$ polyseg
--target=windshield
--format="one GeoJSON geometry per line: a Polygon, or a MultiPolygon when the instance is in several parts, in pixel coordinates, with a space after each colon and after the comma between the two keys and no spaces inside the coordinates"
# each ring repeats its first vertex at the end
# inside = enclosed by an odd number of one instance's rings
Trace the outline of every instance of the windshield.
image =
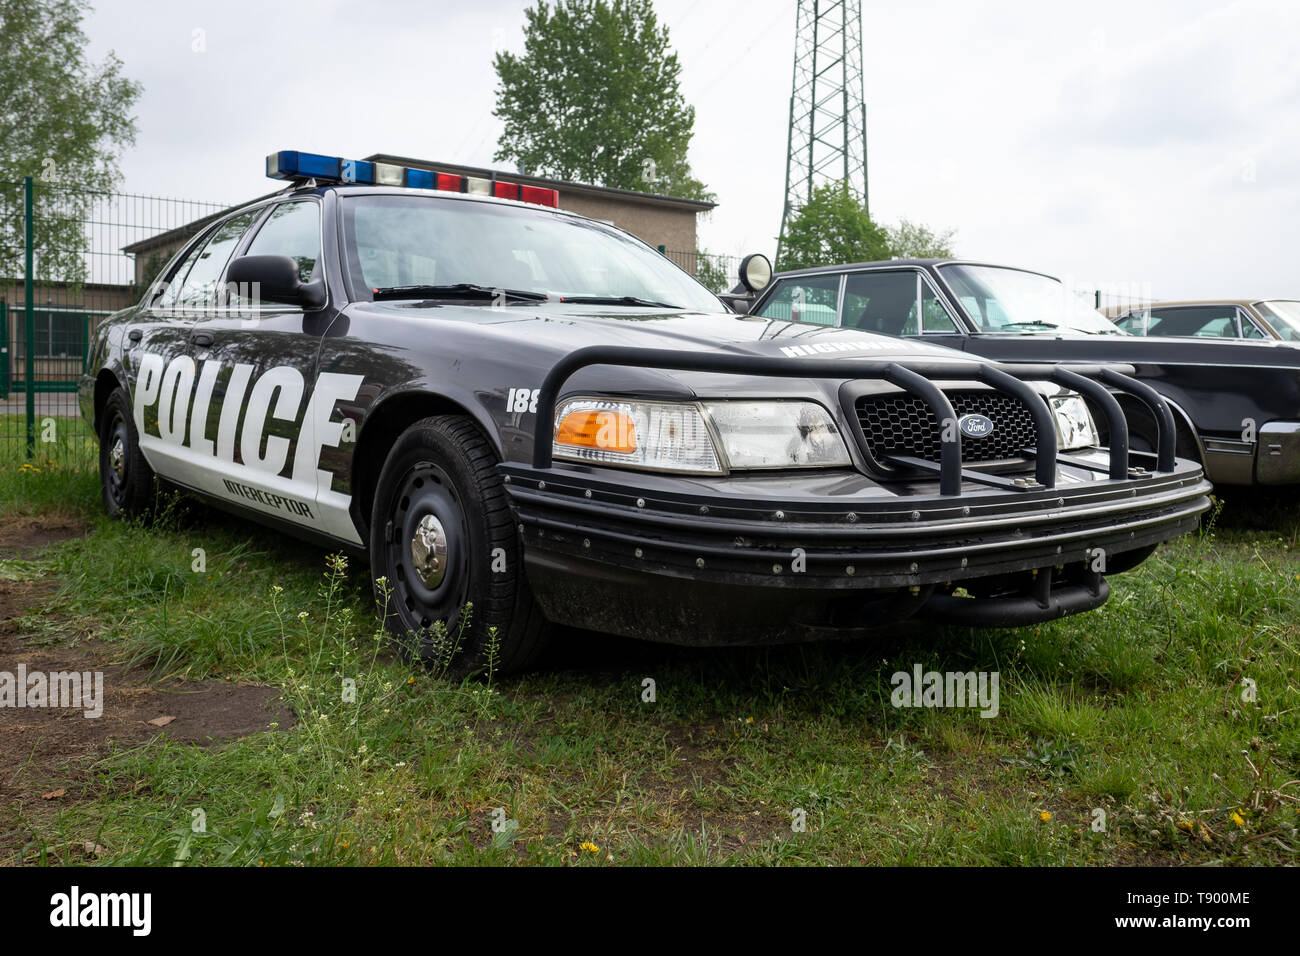
{"type": "Polygon", "coordinates": [[[1001,333],[1055,333],[1060,331],[1093,334],[1126,334],[1114,326],[1104,315],[1076,296],[1059,280],[1035,273],[1000,267],[961,265],[941,265],[940,271],[955,297],[961,302],[982,332],[1001,333]]]}
{"type": "Polygon", "coordinates": [[[1300,341],[1300,301],[1288,300],[1274,300],[1260,303],[1255,306],[1273,326],[1281,338],[1288,341],[1300,341]]]}
{"type": "MultiPolygon", "coordinates": [[[[443,199],[435,196],[389,195],[343,196],[343,221],[348,264],[354,289],[361,295],[404,287],[449,287],[462,285],[563,297],[589,297],[629,301],[607,303],[628,306],[649,302],[695,311],[726,312],[720,300],[662,255],[632,237],[604,225],[543,210],[484,202],[443,199]]],[[[433,297],[412,288],[410,298],[433,297]]]]}

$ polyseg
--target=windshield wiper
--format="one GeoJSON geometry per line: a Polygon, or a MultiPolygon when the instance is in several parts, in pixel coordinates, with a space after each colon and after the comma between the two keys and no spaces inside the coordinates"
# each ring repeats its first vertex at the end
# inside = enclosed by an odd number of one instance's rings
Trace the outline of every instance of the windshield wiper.
{"type": "Polygon", "coordinates": [[[1044,329],[1066,334],[1086,334],[1090,335],[1109,334],[1119,334],[1106,330],[1096,330],[1062,324],[1046,322],[1039,320],[1008,323],[998,327],[995,331],[1014,329],[1044,329]]]}
{"type": "Polygon", "coordinates": [[[489,301],[501,298],[519,301],[539,302],[548,301],[550,295],[539,292],[496,288],[466,283],[445,285],[411,285],[374,288],[372,292],[375,301],[410,299],[464,299],[489,301]]]}
{"type": "Polygon", "coordinates": [[[1037,328],[1058,330],[1062,327],[1055,324],[1036,320],[1037,321],[1026,321],[1006,323],[998,327],[999,330],[1008,329],[1030,329],[1037,328]]]}
{"type": "Polygon", "coordinates": [[[563,296],[560,301],[567,303],[601,305],[619,305],[673,309],[678,309],[679,307],[671,304],[629,296],[563,296]]]}

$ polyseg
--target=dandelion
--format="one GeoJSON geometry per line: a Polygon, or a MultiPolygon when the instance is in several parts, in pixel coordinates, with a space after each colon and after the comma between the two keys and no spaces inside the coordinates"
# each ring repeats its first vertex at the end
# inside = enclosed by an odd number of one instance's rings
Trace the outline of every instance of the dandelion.
{"type": "Polygon", "coordinates": [[[1194,828],[1193,822],[1189,820],[1180,820],[1175,824],[1178,828],[1186,832],[1192,832],[1194,828]]]}
{"type": "Polygon", "coordinates": [[[1230,818],[1233,823],[1238,826],[1244,826],[1246,821],[1242,815],[1238,811],[1234,810],[1231,815],[1230,818]]]}
{"type": "Polygon", "coordinates": [[[746,718],[746,723],[749,724],[753,724],[755,719],[751,716],[746,718]]]}
{"type": "Polygon", "coordinates": [[[581,851],[588,852],[595,854],[599,852],[599,847],[588,841],[584,841],[579,848],[581,851]]]}
{"type": "Polygon", "coordinates": [[[1047,811],[1041,811],[1038,816],[1039,820],[1044,823],[1050,821],[1053,815],[1047,811]]]}

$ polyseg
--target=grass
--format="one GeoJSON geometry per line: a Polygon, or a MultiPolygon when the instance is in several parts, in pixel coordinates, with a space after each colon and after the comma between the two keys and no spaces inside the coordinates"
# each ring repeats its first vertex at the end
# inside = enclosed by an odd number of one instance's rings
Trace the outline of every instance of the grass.
{"type": "Polygon", "coordinates": [[[1110,604],[1094,613],[1017,631],[915,629],[885,633],[869,642],[764,649],[688,650],[568,633],[541,669],[520,677],[455,683],[406,667],[377,632],[365,570],[244,523],[182,504],[150,527],[102,519],[93,471],[55,460],[39,470],[0,469],[0,514],[69,514],[92,525],[91,538],[54,546],[13,573],[49,575],[59,587],[24,627],[38,641],[74,641],[91,632],[120,660],[149,667],[157,679],[216,678],[275,686],[297,716],[295,725],[204,748],[162,738],[99,758],[61,807],[0,822],[30,834],[11,861],[57,864],[88,840],[104,847],[106,864],[917,864],[1031,865],[1296,863],[1300,758],[1300,507],[1230,501],[1203,532],[1165,547],[1137,571],[1115,578],[1110,604]],[[987,720],[975,710],[893,708],[891,674],[924,670],[1000,672],[1000,714],[987,720]],[[644,700],[646,678],[654,680],[654,702],[644,700]]]}

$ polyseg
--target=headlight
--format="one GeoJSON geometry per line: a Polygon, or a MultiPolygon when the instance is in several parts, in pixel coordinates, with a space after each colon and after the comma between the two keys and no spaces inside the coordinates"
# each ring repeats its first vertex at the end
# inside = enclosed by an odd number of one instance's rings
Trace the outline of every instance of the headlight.
{"type": "Polygon", "coordinates": [[[598,464],[617,465],[654,470],[715,474],[724,472],[711,435],[699,407],[694,404],[595,400],[573,400],[563,404],[556,416],[553,457],[598,464]]]}
{"type": "Polygon", "coordinates": [[[851,459],[831,415],[820,404],[798,401],[720,401],[704,403],[721,441],[727,462],[732,469],[758,469],[848,466],[851,459]]]}
{"type": "Polygon", "coordinates": [[[1049,397],[1048,401],[1056,424],[1058,450],[1065,451],[1097,446],[1100,442],[1097,430],[1086,402],[1080,394],[1068,393],[1049,397]]]}
{"type": "Polygon", "coordinates": [[[700,404],[586,399],[565,401],[555,417],[554,458],[588,463],[700,474],[723,474],[729,469],[740,470],[848,466],[852,461],[831,415],[817,403],[798,401],[719,401],[700,404]]]}

